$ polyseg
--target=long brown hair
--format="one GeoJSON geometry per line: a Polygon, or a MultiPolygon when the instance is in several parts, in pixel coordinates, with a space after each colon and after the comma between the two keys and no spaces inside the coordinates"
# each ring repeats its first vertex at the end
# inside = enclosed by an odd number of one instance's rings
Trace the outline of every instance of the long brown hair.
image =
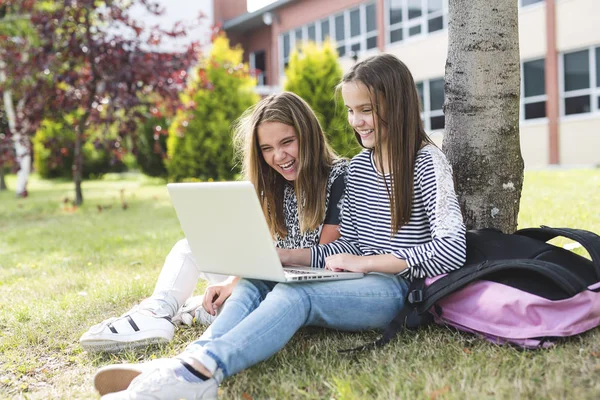
{"type": "MultiPolygon", "coordinates": [[[[354,65],[343,77],[338,89],[345,83],[360,81],[368,88],[373,112],[375,113],[375,137],[377,145],[374,150],[375,160],[379,166],[383,166],[383,145],[387,150],[387,164],[390,168],[391,189],[386,185],[390,202],[392,226],[391,224],[392,236],[410,221],[414,188],[414,167],[417,153],[424,144],[433,144],[424,129],[420,114],[420,105],[418,93],[412,75],[406,65],[393,55],[387,54],[380,54],[368,58],[354,65]],[[382,137],[382,128],[387,129],[387,137],[382,137]]],[[[362,145],[359,134],[355,131],[358,142],[362,145]]]]}
{"type": "Polygon", "coordinates": [[[299,149],[297,162],[298,166],[297,179],[293,182],[298,203],[300,230],[304,232],[318,228],[322,224],[325,217],[325,207],[328,177],[332,164],[338,157],[329,145],[319,122],[309,105],[295,93],[283,92],[266,97],[247,110],[234,125],[234,141],[239,159],[242,161],[242,171],[245,179],[253,183],[257,191],[264,213],[273,236],[286,237],[288,232],[285,223],[283,209],[283,202],[285,185],[289,184],[281,175],[266,163],[259,146],[257,132],[259,125],[264,122],[279,122],[293,127],[298,140],[299,149]]]}

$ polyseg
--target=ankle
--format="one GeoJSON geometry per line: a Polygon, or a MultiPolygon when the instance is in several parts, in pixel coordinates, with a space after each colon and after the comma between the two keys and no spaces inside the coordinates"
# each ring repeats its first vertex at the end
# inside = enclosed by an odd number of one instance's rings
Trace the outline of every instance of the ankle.
{"type": "Polygon", "coordinates": [[[139,304],[138,308],[149,311],[160,317],[172,317],[176,314],[173,311],[173,306],[166,301],[161,299],[154,299],[151,297],[144,300],[139,304]]]}
{"type": "Polygon", "coordinates": [[[201,374],[205,376],[209,379],[213,377],[213,374],[201,363],[195,359],[191,357],[187,356],[189,357],[184,357],[180,358],[180,360],[185,362],[201,374]]]}

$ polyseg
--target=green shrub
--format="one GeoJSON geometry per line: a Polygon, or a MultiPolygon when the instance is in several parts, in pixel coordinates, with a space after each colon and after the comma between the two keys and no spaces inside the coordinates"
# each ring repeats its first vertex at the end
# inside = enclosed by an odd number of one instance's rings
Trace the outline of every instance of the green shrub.
{"type": "Polygon", "coordinates": [[[234,164],[231,131],[231,123],[241,115],[245,109],[258,101],[258,97],[254,92],[256,81],[249,75],[247,66],[242,63],[243,50],[239,47],[230,48],[228,39],[222,35],[215,38],[209,56],[200,60],[199,66],[195,69],[181,98],[185,108],[179,111],[169,129],[167,144],[168,158],[166,162],[169,179],[173,181],[179,181],[192,178],[202,180],[231,180],[240,172],[234,164]]]}
{"type": "Polygon", "coordinates": [[[327,41],[320,47],[311,42],[304,42],[299,49],[293,49],[290,60],[285,72],[286,78],[284,89],[295,93],[304,99],[316,113],[330,143],[337,153],[344,156],[351,157],[358,153],[361,149],[348,125],[346,110],[341,99],[336,99],[334,91],[336,86],[342,78],[342,70],[339,64],[336,49],[327,41]]]}
{"type": "MultiPolygon", "coordinates": [[[[75,134],[72,126],[73,117],[67,115],[63,121],[56,121],[45,119],[36,133],[33,139],[34,168],[42,178],[72,177],[73,154],[75,134]]],[[[98,177],[105,173],[112,172],[121,172],[125,170],[124,164],[111,156],[101,143],[100,135],[95,134],[93,138],[88,139],[82,147],[83,157],[83,177],[86,179],[98,177]]]]}

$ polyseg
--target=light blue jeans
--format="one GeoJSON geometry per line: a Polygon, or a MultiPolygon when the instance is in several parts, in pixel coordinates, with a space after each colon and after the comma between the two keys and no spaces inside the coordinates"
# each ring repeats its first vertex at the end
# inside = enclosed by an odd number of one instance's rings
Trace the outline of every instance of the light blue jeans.
{"type": "Polygon", "coordinates": [[[369,274],[361,279],[299,283],[280,283],[242,279],[235,288],[218,317],[197,341],[189,345],[182,355],[194,357],[210,371],[218,382],[255,364],[270,357],[284,347],[298,329],[304,326],[317,326],[346,331],[356,331],[385,328],[402,307],[409,286],[404,279],[393,275],[369,274]]]}

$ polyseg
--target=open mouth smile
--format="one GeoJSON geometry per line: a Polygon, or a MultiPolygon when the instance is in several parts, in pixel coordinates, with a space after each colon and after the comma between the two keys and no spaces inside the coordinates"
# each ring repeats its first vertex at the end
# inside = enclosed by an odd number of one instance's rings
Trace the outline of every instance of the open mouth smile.
{"type": "Polygon", "coordinates": [[[294,160],[293,160],[289,162],[284,164],[279,164],[280,168],[285,171],[289,171],[294,166],[296,161],[294,160]]]}

